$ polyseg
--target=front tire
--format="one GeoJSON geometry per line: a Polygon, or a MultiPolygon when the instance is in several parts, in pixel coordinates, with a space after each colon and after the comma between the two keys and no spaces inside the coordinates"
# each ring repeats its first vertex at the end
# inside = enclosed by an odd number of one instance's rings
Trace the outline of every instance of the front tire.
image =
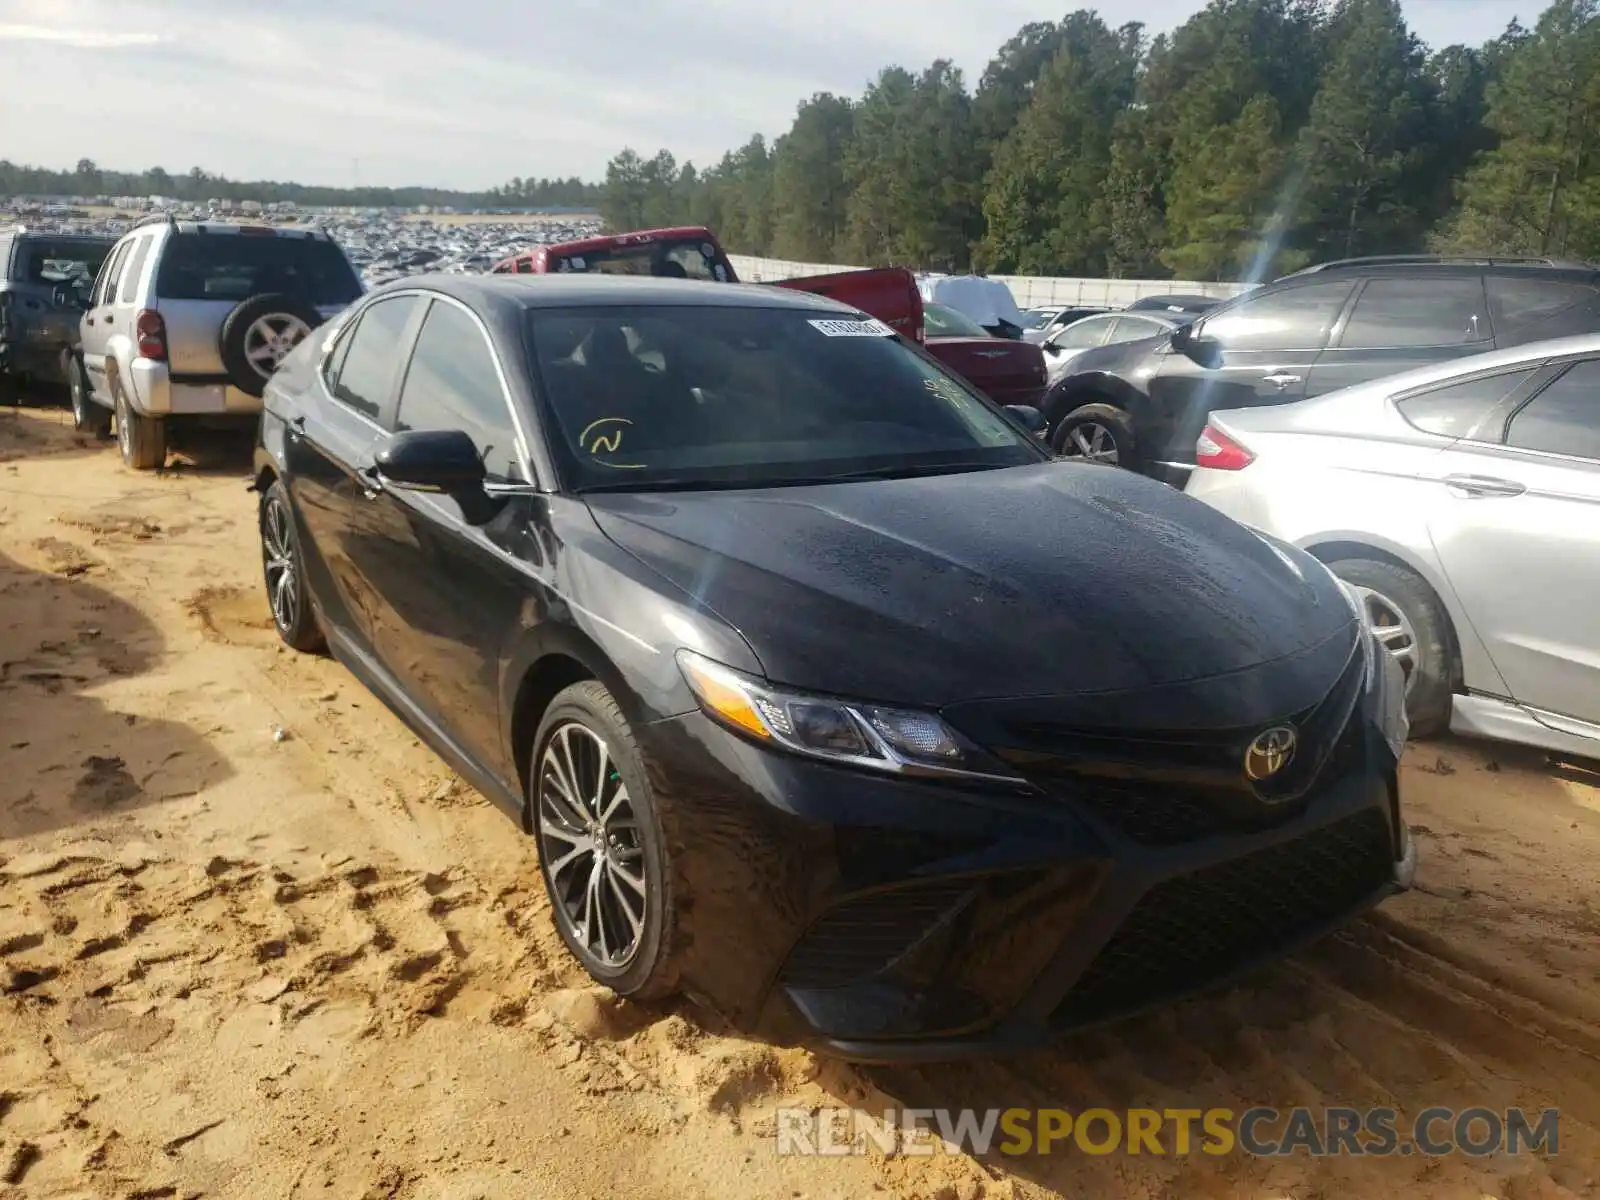
{"type": "Polygon", "coordinates": [[[90,434],[100,439],[110,438],[113,414],[92,399],[84,366],[78,356],[71,351],[63,351],[61,363],[63,376],[68,384],[75,431],[90,434]]]}
{"type": "Polygon", "coordinates": [[[534,741],[528,800],[544,879],[559,934],[590,976],[624,997],[642,1001],[664,998],[677,990],[675,876],[662,822],[664,803],[652,789],[633,735],[610,693],[596,681],[583,681],[562,691],[549,706],[534,741]]]}
{"type": "Polygon", "coordinates": [[[288,494],[281,481],[274,481],[262,497],[259,516],[265,585],[275,627],[283,642],[298,651],[315,654],[324,648],[325,640],[311,604],[303,567],[303,560],[288,494]]]}
{"type": "Polygon", "coordinates": [[[1406,678],[1406,708],[1413,739],[1432,737],[1449,729],[1456,661],[1452,626],[1442,604],[1427,582],[1410,570],[1393,563],[1372,559],[1350,558],[1328,562],[1329,569],[1354,589],[1362,601],[1366,625],[1381,649],[1397,659],[1406,678]]]}
{"type": "Polygon", "coordinates": [[[151,470],[160,468],[165,464],[166,448],[165,424],[161,419],[143,416],[133,411],[119,380],[112,379],[111,385],[119,450],[124,464],[135,470],[151,470]]]}
{"type": "Polygon", "coordinates": [[[1130,417],[1125,411],[1110,404],[1092,403],[1080,406],[1067,414],[1058,425],[1052,438],[1052,447],[1058,456],[1097,462],[1137,470],[1135,437],[1130,417]]]}

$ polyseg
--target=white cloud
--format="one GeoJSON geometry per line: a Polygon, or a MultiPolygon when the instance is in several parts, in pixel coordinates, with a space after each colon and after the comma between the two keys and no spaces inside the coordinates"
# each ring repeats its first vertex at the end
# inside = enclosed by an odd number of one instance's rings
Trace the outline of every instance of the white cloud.
{"type": "Polygon", "coordinates": [[[0,24],[0,40],[52,42],[83,49],[102,49],[147,46],[160,43],[163,39],[160,34],[133,32],[120,33],[111,31],[79,28],[64,28],[19,24],[0,24]]]}

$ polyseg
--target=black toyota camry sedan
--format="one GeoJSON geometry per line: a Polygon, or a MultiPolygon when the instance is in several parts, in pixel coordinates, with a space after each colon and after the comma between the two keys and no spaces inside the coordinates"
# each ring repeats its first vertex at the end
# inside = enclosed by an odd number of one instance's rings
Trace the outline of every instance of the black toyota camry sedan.
{"type": "Polygon", "coordinates": [[[592,976],[627,997],[692,996],[747,1032],[867,1060],[944,1058],[1022,1046],[1211,984],[1317,936],[1408,884],[1415,861],[1399,806],[1396,765],[1406,734],[1397,666],[1373,647],[1351,598],[1319,563],[1153,481],[1092,463],[1052,461],[1021,422],[874,319],[820,297],[776,289],[626,278],[421,276],[376,289],[289,356],[268,387],[255,467],[266,586],[279,635],[295,649],[330,651],[534,838],[559,935],[592,976]]]}

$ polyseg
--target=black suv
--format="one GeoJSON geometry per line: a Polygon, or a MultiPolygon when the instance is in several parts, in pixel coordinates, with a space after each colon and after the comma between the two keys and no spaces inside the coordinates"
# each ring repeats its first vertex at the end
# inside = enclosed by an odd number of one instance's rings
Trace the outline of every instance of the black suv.
{"type": "Polygon", "coordinates": [[[89,289],[116,240],[112,237],[43,232],[21,228],[0,232],[0,386],[8,385],[21,377],[66,384],[72,353],[78,341],[79,321],[89,289]]]}
{"type": "Polygon", "coordinates": [[[1600,267],[1533,259],[1397,256],[1341,260],[1306,269],[1246,293],[1170,334],[1088,350],[1047,394],[1043,406],[1057,453],[1098,458],[1179,484],[1193,463],[1195,444],[1211,411],[1288,403],[1415,367],[1546,338],[1600,331],[1600,267]]]}

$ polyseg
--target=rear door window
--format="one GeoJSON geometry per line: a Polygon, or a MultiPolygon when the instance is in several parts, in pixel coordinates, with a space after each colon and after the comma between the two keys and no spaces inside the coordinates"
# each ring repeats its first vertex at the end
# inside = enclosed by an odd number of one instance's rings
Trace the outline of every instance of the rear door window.
{"type": "Polygon", "coordinates": [[[380,300],[369,306],[362,314],[345,350],[334,381],[333,394],[336,399],[375,422],[387,426],[403,338],[420,299],[415,294],[380,300]]]}
{"type": "Polygon", "coordinates": [[[132,242],[124,242],[115,249],[106,264],[101,278],[97,281],[94,302],[96,306],[116,303],[118,283],[122,266],[132,246],[132,242]]]}
{"type": "Polygon", "coordinates": [[[1103,343],[1111,325],[1112,320],[1090,317],[1067,326],[1049,340],[1052,345],[1061,349],[1080,349],[1094,347],[1103,343]]]}
{"type": "Polygon", "coordinates": [[[157,295],[167,300],[208,300],[238,302],[252,296],[268,293],[284,294],[318,307],[348,304],[362,295],[361,283],[337,246],[325,240],[275,234],[177,233],[168,240],[157,278],[157,295]]]}
{"type": "Polygon", "coordinates": [[[1338,344],[1341,349],[1375,349],[1458,346],[1491,340],[1481,277],[1370,279],[1360,294],[1338,344]]]}
{"type": "Polygon", "coordinates": [[[1118,343],[1152,337],[1168,331],[1168,327],[1160,322],[1132,316],[1124,316],[1116,319],[1116,324],[1107,342],[1118,343]]]}
{"type": "Polygon", "coordinates": [[[1499,404],[1531,378],[1538,368],[1529,368],[1457,382],[1427,391],[1414,394],[1396,401],[1396,406],[1407,423],[1421,431],[1445,437],[1493,441],[1499,441],[1499,428],[1489,429],[1485,424],[1499,404]]]}
{"type": "Polygon", "coordinates": [[[126,304],[135,302],[138,284],[152,240],[149,235],[135,240],[131,260],[123,274],[120,292],[120,301],[126,304]]]}
{"type": "Polygon", "coordinates": [[[1575,364],[1520,409],[1510,421],[1506,441],[1508,446],[1600,461],[1600,360],[1589,360],[1575,364]]]}

